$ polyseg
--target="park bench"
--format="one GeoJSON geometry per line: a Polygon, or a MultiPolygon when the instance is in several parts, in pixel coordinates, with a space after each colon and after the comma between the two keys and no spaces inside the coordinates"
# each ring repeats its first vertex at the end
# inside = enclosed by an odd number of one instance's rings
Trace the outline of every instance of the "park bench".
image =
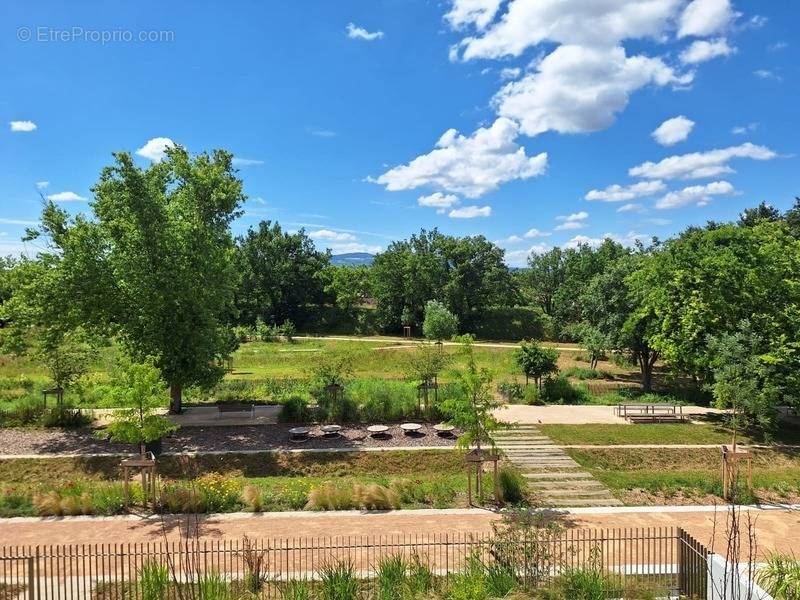
{"type": "Polygon", "coordinates": [[[620,417],[628,420],[632,423],[679,423],[687,421],[687,417],[683,414],[682,405],[672,404],[645,404],[638,403],[634,404],[620,404],[615,407],[615,413],[620,417]]]}
{"type": "Polygon", "coordinates": [[[255,414],[255,405],[242,403],[224,403],[220,404],[217,404],[218,414],[218,418],[224,415],[238,415],[240,416],[244,414],[249,413],[250,418],[254,418],[255,414]]]}

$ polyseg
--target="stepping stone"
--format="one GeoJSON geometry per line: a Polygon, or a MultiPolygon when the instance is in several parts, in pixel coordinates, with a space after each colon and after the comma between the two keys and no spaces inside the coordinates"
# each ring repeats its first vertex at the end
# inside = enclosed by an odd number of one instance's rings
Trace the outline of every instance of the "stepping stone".
{"type": "Polygon", "coordinates": [[[585,472],[543,472],[541,473],[532,473],[524,474],[525,478],[533,481],[540,480],[557,480],[562,479],[566,480],[573,479],[592,479],[592,475],[585,472]]]}

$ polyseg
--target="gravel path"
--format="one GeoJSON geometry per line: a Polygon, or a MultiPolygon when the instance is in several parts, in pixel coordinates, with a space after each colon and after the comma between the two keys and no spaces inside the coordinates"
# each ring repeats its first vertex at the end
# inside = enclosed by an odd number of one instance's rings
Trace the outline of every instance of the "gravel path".
{"type": "MultiPolygon", "coordinates": [[[[164,440],[163,447],[164,452],[243,451],[309,448],[319,449],[336,448],[432,446],[451,447],[455,444],[455,439],[439,437],[428,424],[418,435],[406,435],[397,427],[391,427],[389,435],[378,438],[371,437],[363,426],[344,427],[340,436],[332,438],[323,437],[318,427],[312,427],[308,440],[300,443],[289,442],[289,430],[293,425],[277,425],[192,427],[184,427],[172,436],[164,440]]],[[[42,430],[7,428],[0,430],[0,453],[5,455],[96,453],[127,453],[135,450],[132,446],[107,442],[94,438],[92,429],[66,430],[42,430]]]]}

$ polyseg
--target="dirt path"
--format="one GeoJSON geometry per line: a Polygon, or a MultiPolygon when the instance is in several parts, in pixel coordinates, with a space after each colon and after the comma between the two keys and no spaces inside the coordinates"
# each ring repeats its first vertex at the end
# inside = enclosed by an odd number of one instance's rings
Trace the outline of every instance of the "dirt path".
{"type": "MultiPolygon", "coordinates": [[[[410,339],[406,338],[392,337],[366,337],[344,336],[309,336],[297,335],[293,339],[320,340],[365,342],[370,343],[381,342],[404,345],[407,344],[418,344],[426,340],[414,338],[410,339]]],[[[502,348],[518,348],[520,344],[511,342],[474,342],[473,347],[502,348]]],[[[578,351],[581,349],[577,345],[565,346],[554,345],[544,341],[541,345],[553,348],[560,351],[578,351]]],[[[444,341],[441,345],[450,346],[459,346],[459,342],[452,342],[444,341]]],[[[388,347],[382,347],[375,350],[383,350],[388,349],[388,347]]]]}
{"type": "MultiPolygon", "coordinates": [[[[206,518],[200,524],[200,536],[204,539],[238,539],[245,535],[255,538],[277,538],[398,535],[469,532],[487,532],[498,516],[492,512],[474,511],[402,511],[380,514],[336,513],[274,513],[262,515],[235,515],[206,518]]],[[[186,518],[166,521],[164,529],[157,519],[117,518],[73,518],[42,521],[24,520],[0,520],[0,538],[3,544],[65,544],[157,542],[163,540],[165,535],[170,539],[179,539],[180,529],[186,525],[186,518]]],[[[722,550],[726,516],[707,511],[687,512],[666,509],[658,512],[618,512],[613,514],[587,513],[565,515],[565,522],[569,528],[614,528],[683,527],[703,543],[710,545],[716,521],[716,548],[722,550]]],[[[773,550],[800,555],[800,511],[780,509],[753,510],[760,554],[773,550]]]]}

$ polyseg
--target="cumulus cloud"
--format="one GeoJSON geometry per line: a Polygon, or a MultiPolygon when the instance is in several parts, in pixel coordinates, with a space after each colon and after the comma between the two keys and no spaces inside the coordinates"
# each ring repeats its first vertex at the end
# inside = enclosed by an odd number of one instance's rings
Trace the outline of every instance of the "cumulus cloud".
{"type": "Polygon", "coordinates": [[[660,180],[638,182],[624,187],[617,184],[610,185],[602,190],[592,189],[585,195],[585,199],[591,201],[617,202],[624,201],[628,201],[662,192],[666,189],[666,185],[660,180]]]}
{"type": "MultiPolygon", "coordinates": [[[[479,35],[469,36],[461,41],[454,53],[465,60],[484,58],[496,59],[506,56],[519,56],[528,48],[547,41],[561,44],[600,47],[616,46],[621,40],[647,37],[660,38],[677,16],[684,0],[602,0],[598,1],[574,0],[546,1],[510,0],[506,11],[499,20],[487,28],[498,9],[493,5],[483,12],[467,10],[469,5],[478,4],[477,0],[455,0],[450,14],[480,16],[482,26],[477,27],[479,35]]],[[[476,17],[456,20],[459,26],[478,22],[476,17]]]]}
{"type": "Polygon", "coordinates": [[[707,61],[717,57],[730,55],[736,52],[736,48],[729,45],[726,39],[721,38],[714,40],[696,40],[686,49],[680,55],[680,59],[683,64],[695,64],[707,61]]]}
{"type": "Polygon", "coordinates": [[[582,245],[587,245],[594,248],[599,247],[604,241],[608,239],[626,246],[632,246],[639,242],[644,242],[648,240],[650,236],[631,231],[624,235],[619,235],[611,233],[606,233],[598,237],[591,237],[583,235],[578,235],[567,241],[564,245],[567,248],[577,248],[582,245]]]}
{"type": "Polygon", "coordinates": [[[518,78],[522,70],[518,67],[510,68],[512,67],[508,67],[502,69],[500,73],[501,80],[512,80],[518,78]]]}
{"type": "Polygon", "coordinates": [[[325,246],[334,254],[359,253],[363,253],[376,254],[381,252],[383,248],[379,245],[373,245],[356,242],[349,242],[345,243],[330,243],[325,246]]]}
{"type": "Polygon", "coordinates": [[[509,251],[505,253],[505,259],[507,264],[513,267],[523,267],[527,265],[528,258],[532,255],[536,255],[543,254],[550,250],[552,247],[544,243],[539,243],[531,246],[530,248],[521,250],[509,251]]]}
{"type": "Polygon", "coordinates": [[[551,235],[551,232],[541,231],[535,228],[530,228],[524,235],[524,237],[529,239],[541,237],[547,237],[551,235]]]}
{"type": "Polygon", "coordinates": [[[31,132],[37,129],[37,125],[33,121],[27,120],[21,120],[17,121],[9,121],[10,131],[15,132],[31,132]]]}
{"type": "Polygon", "coordinates": [[[495,243],[499,245],[512,245],[517,244],[523,241],[523,238],[517,235],[511,235],[506,238],[501,240],[497,240],[495,243]]]}
{"type": "Polygon", "coordinates": [[[81,196],[74,192],[70,191],[64,191],[58,193],[52,194],[47,196],[47,199],[54,202],[81,202],[87,200],[87,198],[81,196]]]}
{"type": "Polygon", "coordinates": [[[328,240],[341,242],[346,241],[355,241],[356,237],[349,233],[339,231],[335,231],[327,229],[318,229],[320,230],[313,231],[308,234],[312,239],[328,240]]]}
{"type": "Polygon", "coordinates": [[[728,164],[733,158],[747,158],[755,160],[769,160],[778,157],[777,153],[766,147],[747,142],[743,144],[726,148],[671,156],[656,163],[649,161],[629,169],[629,175],[651,179],[693,179],[714,177],[721,174],[735,172],[728,164]]]}
{"type": "Polygon", "coordinates": [[[682,115],[664,121],[658,128],[656,128],[651,134],[657,143],[664,146],[674,145],[674,144],[687,139],[695,124],[695,122],[682,115]]]}
{"type": "Polygon", "coordinates": [[[149,140],[140,148],[136,150],[136,154],[155,162],[160,162],[166,155],[166,149],[174,147],[175,143],[170,138],[164,137],[157,137],[149,140]]]}
{"type": "Polygon", "coordinates": [[[491,206],[485,206],[481,207],[475,206],[467,206],[453,209],[448,213],[449,218],[468,219],[479,217],[489,217],[492,212],[491,206]]]}
{"type": "Polygon", "coordinates": [[[458,204],[459,200],[457,196],[450,194],[444,194],[441,192],[436,192],[426,196],[420,196],[417,201],[419,206],[436,208],[438,213],[444,213],[446,209],[451,208],[458,204]]]}
{"type": "Polygon", "coordinates": [[[587,226],[585,222],[589,215],[586,211],[580,211],[569,215],[557,216],[555,219],[562,222],[554,228],[556,231],[573,230],[581,229],[587,226]]]}
{"type": "Polygon", "coordinates": [[[498,10],[502,0],[454,0],[450,11],[445,15],[445,19],[453,29],[459,29],[469,25],[473,25],[478,29],[483,29],[490,24],[498,10]]]}
{"type": "Polygon", "coordinates": [[[517,81],[508,83],[494,96],[492,103],[499,115],[519,121],[522,133],[532,136],[551,130],[563,133],[576,133],[597,131],[608,127],[613,123],[616,114],[626,107],[631,93],[649,84],[661,86],[670,84],[683,85],[692,82],[693,74],[678,74],[660,59],[639,55],[629,57],[621,46],[606,48],[562,45],[541,60],[536,70],[517,81]]]}
{"type": "Polygon", "coordinates": [[[703,37],[717,33],[723,30],[731,23],[735,16],[729,0],[694,0],[687,5],[682,14],[679,21],[678,37],[684,37],[688,36],[703,37]]]}
{"type": "Polygon", "coordinates": [[[518,126],[510,119],[498,118],[491,126],[477,129],[471,136],[460,135],[454,128],[446,131],[437,142],[435,149],[428,153],[417,157],[407,164],[395,167],[371,181],[383,185],[390,191],[408,190],[424,186],[434,187],[449,192],[461,194],[469,198],[476,198],[506,182],[518,179],[526,179],[540,175],[545,171],[547,164],[547,152],[528,157],[524,148],[517,144],[518,126]]]}
{"type": "Polygon", "coordinates": [[[357,26],[351,22],[346,27],[348,37],[351,39],[358,39],[368,41],[373,41],[384,37],[384,33],[381,31],[370,32],[362,27],[357,26]]]}
{"type": "Polygon", "coordinates": [[[658,200],[656,204],[656,208],[661,209],[667,209],[676,208],[692,204],[699,206],[704,206],[710,202],[712,196],[719,195],[730,195],[734,193],[734,188],[728,181],[717,181],[704,185],[698,185],[686,187],[681,190],[674,191],[667,194],[658,200]]]}

